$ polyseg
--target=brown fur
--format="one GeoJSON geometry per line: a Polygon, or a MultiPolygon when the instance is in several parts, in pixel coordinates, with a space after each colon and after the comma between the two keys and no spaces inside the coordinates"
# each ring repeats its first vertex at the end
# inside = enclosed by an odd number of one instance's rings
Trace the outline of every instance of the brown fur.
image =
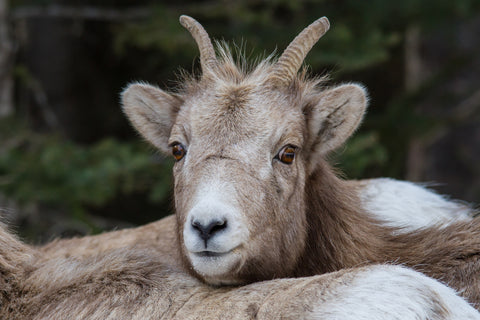
{"type": "MultiPolygon", "coordinates": [[[[382,271],[383,267],[371,267],[348,269],[320,276],[294,279],[282,279],[256,283],[241,287],[227,287],[217,288],[206,285],[190,276],[181,267],[175,240],[175,217],[169,217],[143,227],[112,232],[96,236],[65,240],[58,240],[40,248],[32,248],[21,243],[0,226],[0,269],[11,268],[7,260],[14,262],[17,266],[9,271],[10,276],[0,275],[0,280],[13,279],[12,285],[2,287],[3,299],[0,305],[0,319],[30,320],[35,319],[143,319],[280,319],[331,319],[346,318],[342,314],[354,315],[358,301],[350,300],[356,294],[344,294],[355,285],[356,280],[371,272],[382,271]]],[[[462,319],[469,316],[476,320],[477,316],[467,309],[458,312],[445,304],[446,295],[439,296],[436,290],[427,286],[417,287],[398,283],[404,289],[410,287],[410,304],[423,306],[415,315],[419,318],[425,316],[429,319],[462,319]]],[[[367,301],[361,295],[361,304],[368,307],[370,316],[376,319],[402,317],[403,310],[393,314],[375,301],[367,301]]],[[[383,288],[366,286],[357,288],[367,297],[383,288]]],[[[404,277],[413,276],[396,269],[386,269],[394,276],[400,274],[404,277]]],[[[414,277],[406,282],[420,280],[414,277]]]]}
{"type": "Polygon", "coordinates": [[[31,248],[21,242],[8,232],[5,226],[0,222],[0,307],[7,305],[11,299],[10,292],[18,289],[20,278],[20,270],[30,271],[29,262],[34,259],[35,253],[31,248]]]}

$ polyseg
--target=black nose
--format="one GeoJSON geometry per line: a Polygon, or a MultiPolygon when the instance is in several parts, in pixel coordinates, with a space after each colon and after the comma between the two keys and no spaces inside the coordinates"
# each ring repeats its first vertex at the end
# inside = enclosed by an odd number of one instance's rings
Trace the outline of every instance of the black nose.
{"type": "Polygon", "coordinates": [[[226,228],[227,224],[226,220],[214,220],[209,223],[205,225],[204,225],[198,221],[192,221],[192,227],[199,232],[199,236],[203,239],[205,244],[205,248],[207,248],[207,241],[216,233],[226,228]]]}

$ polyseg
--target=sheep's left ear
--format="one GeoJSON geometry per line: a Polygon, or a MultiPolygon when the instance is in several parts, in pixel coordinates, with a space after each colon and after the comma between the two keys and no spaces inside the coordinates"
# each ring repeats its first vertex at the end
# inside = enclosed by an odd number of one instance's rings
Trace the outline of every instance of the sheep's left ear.
{"type": "Polygon", "coordinates": [[[311,156],[314,157],[322,156],[342,145],[360,124],[366,109],[367,103],[366,91],[362,86],[354,84],[346,84],[321,92],[313,105],[308,106],[308,110],[304,110],[308,120],[308,129],[310,133],[311,156]]]}

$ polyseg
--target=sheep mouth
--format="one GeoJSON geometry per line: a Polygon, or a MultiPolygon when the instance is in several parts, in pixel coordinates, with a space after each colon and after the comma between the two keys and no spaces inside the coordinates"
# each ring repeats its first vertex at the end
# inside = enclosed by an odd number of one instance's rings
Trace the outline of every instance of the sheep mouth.
{"type": "Polygon", "coordinates": [[[227,251],[214,251],[206,250],[202,251],[192,252],[191,253],[194,257],[201,258],[220,258],[232,255],[233,254],[238,254],[242,246],[238,244],[238,246],[227,251]]]}
{"type": "Polygon", "coordinates": [[[225,255],[229,253],[231,251],[227,252],[220,252],[206,251],[202,251],[200,252],[196,252],[195,255],[199,257],[220,257],[225,255]]]}

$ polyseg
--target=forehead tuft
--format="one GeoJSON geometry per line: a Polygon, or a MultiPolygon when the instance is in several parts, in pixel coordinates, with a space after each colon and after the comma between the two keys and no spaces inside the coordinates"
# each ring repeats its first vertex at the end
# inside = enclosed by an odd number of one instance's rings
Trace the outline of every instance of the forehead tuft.
{"type": "MultiPolygon", "coordinates": [[[[269,56],[248,61],[243,51],[239,51],[235,53],[236,58],[234,58],[227,43],[223,42],[218,42],[216,47],[218,63],[218,67],[214,69],[203,70],[208,76],[197,75],[186,72],[181,72],[178,83],[180,86],[177,94],[186,100],[190,97],[200,95],[207,91],[217,90],[219,88],[234,88],[232,92],[239,94],[232,97],[240,97],[246,92],[242,90],[237,91],[236,86],[242,88],[251,87],[258,89],[263,86],[266,91],[276,90],[272,86],[271,82],[272,72],[277,59],[273,54],[269,56]]],[[[284,96],[301,95],[315,91],[328,80],[328,76],[310,78],[308,74],[304,68],[292,81],[290,86],[283,90],[284,96]]],[[[207,66],[202,66],[202,68],[210,68],[207,66]]]]}
{"type": "Polygon", "coordinates": [[[258,103],[259,93],[249,85],[239,84],[240,85],[220,83],[210,91],[204,92],[200,95],[186,102],[189,106],[189,120],[192,130],[192,135],[197,135],[199,136],[207,134],[213,136],[220,140],[225,139],[232,142],[242,140],[258,133],[260,128],[266,126],[266,118],[264,114],[269,106],[258,103]]]}
{"type": "Polygon", "coordinates": [[[250,86],[240,85],[242,86],[237,86],[226,88],[225,93],[219,98],[223,99],[222,104],[226,109],[228,111],[234,111],[245,106],[248,102],[252,89],[250,86]]]}

